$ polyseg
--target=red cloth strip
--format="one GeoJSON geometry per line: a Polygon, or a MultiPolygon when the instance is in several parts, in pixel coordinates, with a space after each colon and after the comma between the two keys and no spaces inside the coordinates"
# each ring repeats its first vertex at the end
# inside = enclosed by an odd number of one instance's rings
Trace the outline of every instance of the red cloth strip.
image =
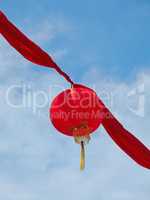
{"type": "Polygon", "coordinates": [[[108,109],[104,106],[104,114],[105,116],[102,122],[103,127],[104,127],[109,135],[120,148],[126,153],[136,162],[140,165],[148,169],[150,169],[150,149],[149,149],[143,144],[134,136],[122,126],[120,122],[116,119],[108,109]]]}
{"type": "Polygon", "coordinates": [[[70,77],[64,72],[60,69],[60,67],[54,62],[50,56],[37,45],[28,38],[18,29],[10,22],[4,14],[0,10],[0,32],[3,36],[8,42],[11,46],[15,48],[20,54],[28,60],[36,64],[44,66],[53,68],[69,82],[69,83],[74,84],[70,77]]]}

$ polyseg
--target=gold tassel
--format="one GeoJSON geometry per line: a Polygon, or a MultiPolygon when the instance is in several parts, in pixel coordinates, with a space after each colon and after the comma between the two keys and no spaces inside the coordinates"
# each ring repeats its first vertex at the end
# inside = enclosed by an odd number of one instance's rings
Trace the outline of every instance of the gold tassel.
{"type": "MultiPolygon", "coordinates": [[[[88,143],[90,139],[90,135],[89,134],[82,136],[78,136],[74,134],[74,139],[77,144],[80,144],[81,149],[80,150],[80,169],[82,172],[85,168],[85,145],[88,144],[88,143]]],[[[76,129],[73,130],[76,131],[76,129]]]]}
{"type": "Polygon", "coordinates": [[[81,146],[80,159],[80,170],[83,171],[85,167],[85,150],[84,143],[85,142],[81,141],[81,146]]]}

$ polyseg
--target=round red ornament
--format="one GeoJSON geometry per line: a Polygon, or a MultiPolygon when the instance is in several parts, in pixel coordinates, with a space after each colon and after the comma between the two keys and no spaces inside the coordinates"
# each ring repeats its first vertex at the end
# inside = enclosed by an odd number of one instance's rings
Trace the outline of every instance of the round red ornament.
{"type": "Polygon", "coordinates": [[[51,105],[50,110],[50,118],[55,128],[60,132],[66,135],[71,136],[83,136],[88,135],[92,133],[98,128],[101,123],[102,119],[101,110],[102,110],[102,106],[98,97],[96,93],[91,89],[82,85],[79,85],[75,84],[71,88],[66,90],[62,92],[57,96],[56,96],[51,105]]]}
{"type": "Polygon", "coordinates": [[[70,136],[74,137],[75,141],[80,144],[81,144],[81,169],[85,168],[84,167],[84,159],[85,155],[84,148],[84,144],[88,142],[90,138],[90,134],[94,132],[100,125],[102,121],[103,118],[102,113],[102,107],[103,107],[96,93],[91,89],[82,85],[74,84],[71,88],[66,90],[62,92],[57,96],[56,96],[51,105],[50,110],[50,119],[55,128],[60,132],[68,136],[70,136]]]}

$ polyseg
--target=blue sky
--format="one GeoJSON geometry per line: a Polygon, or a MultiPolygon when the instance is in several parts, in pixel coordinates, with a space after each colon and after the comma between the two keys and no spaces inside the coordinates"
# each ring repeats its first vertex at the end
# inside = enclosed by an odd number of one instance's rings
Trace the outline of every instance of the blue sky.
{"type": "MultiPolygon", "coordinates": [[[[100,1],[96,0],[92,1],[57,1],[42,1],[41,3],[36,1],[22,1],[16,0],[11,2],[6,0],[1,2],[1,8],[8,13],[8,16],[21,27],[26,26],[31,27],[31,23],[25,24],[21,23],[23,18],[28,18],[29,21],[36,25],[41,21],[41,19],[49,16],[49,24],[51,21],[51,17],[62,17],[68,20],[68,22],[73,26],[68,35],[59,35],[55,41],[51,44],[47,44],[49,52],[57,47],[60,48],[69,48],[69,55],[60,62],[69,73],[78,81],[79,74],[73,74],[76,72],[76,68],[79,67],[83,69],[83,73],[90,65],[103,66],[103,71],[110,76],[117,75],[118,79],[123,79],[135,78],[135,74],[141,67],[148,68],[150,61],[148,47],[149,49],[149,40],[150,31],[149,24],[150,16],[149,12],[150,4],[148,1],[137,1],[137,0],[121,2],[116,0],[108,1],[100,1]]],[[[34,31],[34,25],[33,26],[34,31]]]]}
{"type": "MultiPolygon", "coordinates": [[[[150,172],[138,166],[125,155],[112,141],[108,136],[105,131],[101,128],[94,134],[91,142],[87,148],[87,166],[85,172],[80,173],[78,168],[79,158],[79,148],[71,139],[59,134],[53,127],[49,121],[48,116],[48,109],[53,96],[63,89],[69,86],[66,82],[53,71],[45,68],[40,68],[30,63],[20,56],[16,51],[11,48],[3,38],[0,38],[0,127],[0,198],[4,200],[32,200],[51,199],[92,200],[106,199],[113,200],[149,200],[150,196],[150,172]],[[37,96],[37,103],[43,102],[43,96],[36,94],[40,91],[44,91],[48,99],[43,107],[37,107],[33,110],[33,105],[19,108],[14,108],[7,104],[7,93],[10,87],[17,85],[10,99],[16,103],[21,102],[23,97],[22,92],[24,86],[27,89],[25,93],[26,99],[30,91],[32,95],[38,95],[37,96]]],[[[57,1],[46,0],[40,1],[30,0],[24,1],[16,0],[10,1],[6,0],[0,2],[0,9],[4,11],[9,18],[25,33],[53,56],[58,64],[77,82],[83,83],[95,88],[97,92],[114,113],[117,115],[121,122],[149,147],[150,145],[149,125],[150,107],[150,94],[149,90],[150,86],[150,62],[149,49],[150,41],[149,37],[150,33],[150,28],[149,24],[150,18],[150,2],[145,0],[143,1],[136,0],[130,1],[108,0],[57,1]],[[140,97],[138,93],[138,88],[144,84],[143,96],[144,95],[143,111],[138,110],[138,101],[140,97]],[[135,92],[137,94],[129,96],[135,92]]]]}

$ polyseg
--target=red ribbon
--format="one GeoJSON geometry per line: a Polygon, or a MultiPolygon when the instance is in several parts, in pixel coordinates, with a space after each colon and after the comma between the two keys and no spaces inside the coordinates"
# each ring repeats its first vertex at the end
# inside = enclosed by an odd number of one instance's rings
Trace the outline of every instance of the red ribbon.
{"type": "Polygon", "coordinates": [[[148,169],[150,169],[150,150],[133,135],[123,127],[120,123],[104,105],[104,112],[105,116],[102,122],[102,124],[109,135],[118,146],[127,154],[137,163],[142,166],[148,169]]]}
{"type": "Polygon", "coordinates": [[[0,32],[12,47],[13,47],[24,57],[28,60],[36,64],[44,66],[53,68],[61,75],[70,83],[73,84],[73,82],[67,74],[61,70],[59,66],[54,62],[50,56],[37,45],[27,37],[10,22],[4,14],[0,10],[0,32]]]}
{"type": "MultiPolygon", "coordinates": [[[[13,47],[23,56],[30,61],[36,64],[44,66],[53,68],[69,82],[69,83],[74,84],[74,83],[68,75],[60,69],[60,67],[54,62],[50,56],[37,45],[28,38],[10,22],[4,14],[0,11],[0,32],[12,47],[13,47]]],[[[118,121],[104,105],[104,112],[106,115],[104,118],[102,123],[104,127],[110,136],[121,149],[125,152],[134,160],[139,164],[144,167],[150,169],[150,150],[146,147],[135,137],[122,126],[118,121]]]]}

